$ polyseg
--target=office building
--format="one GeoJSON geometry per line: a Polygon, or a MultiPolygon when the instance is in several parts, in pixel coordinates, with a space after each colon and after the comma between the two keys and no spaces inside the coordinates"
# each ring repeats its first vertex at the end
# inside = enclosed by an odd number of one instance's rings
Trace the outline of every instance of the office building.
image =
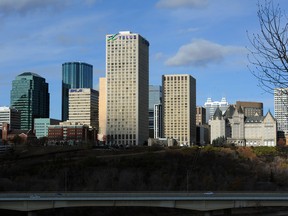
{"type": "Polygon", "coordinates": [[[211,98],[207,98],[207,100],[204,105],[204,107],[206,110],[206,123],[207,123],[212,119],[217,107],[223,112],[227,111],[226,110],[229,106],[228,102],[227,102],[225,97],[222,97],[221,101],[212,101],[212,99],[211,98]]]}
{"type": "Polygon", "coordinates": [[[74,89],[69,89],[69,122],[76,124],[77,123],[84,125],[86,125],[89,127],[94,128],[98,130],[99,126],[98,111],[98,101],[99,95],[98,91],[88,88],[78,88],[74,89]]]}
{"type": "MultiPolygon", "coordinates": [[[[154,137],[154,106],[160,104],[161,104],[162,100],[162,87],[158,85],[149,85],[149,137],[152,138],[154,137]]],[[[158,121],[162,119],[161,118],[156,116],[159,125],[160,124],[162,124],[158,121]]]]}
{"type": "Polygon", "coordinates": [[[49,118],[49,100],[48,83],[45,82],[45,79],[37,74],[29,72],[25,72],[17,76],[15,80],[12,81],[11,100],[11,106],[21,112],[21,129],[26,130],[33,129],[34,119],[37,118],[49,118]]]}
{"type": "Polygon", "coordinates": [[[155,104],[154,107],[154,138],[162,138],[163,136],[163,117],[162,104],[155,104]]]}
{"type": "Polygon", "coordinates": [[[288,134],[288,108],[287,110],[288,104],[288,88],[276,88],[274,91],[274,106],[275,118],[277,121],[277,130],[283,132],[284,134],[288,134]]]}
{"type": "Polygon", "coordinates": [[[138,34],[127,31],[123,31],[116,34],[111,34],[106,36],[106,57],[107,101],[107,134],[108,144],[123,145],[141,145],[147,142],[149,129],[148,126],[148,115],[149,73],[149,42],[140,35],[138,34]]]}
{"type": "Polygon", "coordinates": [[[62,64],[62,121],[66,121],[68,119],[69,111],[69,103],[68,101],[69,89],[74,88],[93,88],[93,66],[89,64],[81,62],[68,62],[62,64]]]}
{"type": "Polygon", "coordinates": [[[8,123],[10,125],[10,129],[20,129],[21,127],[21,112],[14,108],[4,107],[0,107],[0,130],[2,127],[3,123],[8,123]]]}
{"type": "Polygon", "coordinates": [[[179,75],[162,75],[163,99],[163,114],[164,128],[163,126],[164,137],[169,138],[173,138],[177,140],[180,145],[186,145],[190,146],[196,143],[196,113],[195,115],[196,107],[196,80],[192,76],[179,74],[179,75]]]}
{"type": "Polygon", "coordinates": [[[236,106],[237,108],[241,107],[243,111],[245,116],[248,117],[252,117],[256,115],[263,116],[263,103],[259,102],[258,102],[236,101],[236,106]]]}
{"type": "Polygon", "coordinates": [[[48,137],[48,129],[50,125],[59,125],[60,121],[60,120],[53,119],[49,118],[35,118],[34,121],[34,126],[35,136],[38,138],[44,137],[48,137]]]}
{"type": "Polygon", "coordinates": [[[106,123],[107,117],[107,99],[106,82],[106,78],[102,78],[99,78],[99,115],[98,113],[99,119],[99,124],[98,139],[99,141],[104,142],[106,141],[107,127],[107,121],[106,123]]]}
{"type": "Polygon", "coordinates": [[[201,125],[206,124],[206,109],[203,107],[197,106],[196,109],[196,125],[201,125]]]}

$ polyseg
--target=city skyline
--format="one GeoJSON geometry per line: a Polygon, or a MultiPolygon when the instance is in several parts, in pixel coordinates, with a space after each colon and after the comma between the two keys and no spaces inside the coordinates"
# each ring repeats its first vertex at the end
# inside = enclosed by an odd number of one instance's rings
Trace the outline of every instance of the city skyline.
{"type": "MultiPolygon", "coordinates": [[[[50,117],[61,119],[61,66],[64,62],[77,61],[85,62],[92,65],[94,69],[93,80],[94,89],[98,89],[99,77],[105,76],[105,35],[127,30],[143,35],[150,43],[150,85],[161,85],[161,76],[165,74],[191,74],[197,81],[197,105],[203,106],[208,97],[218,101],[224,96],[230,104],[238,101],[258,101],[264,103],[264,114],[270,109],[274,114],[273,101],[273,94],[267,94],[257,86],[257,81],[250,72],[248,68],[247,51],[246,47],[250,47],[248,35],[259,32],[256,1],[245,0],[240,2],[224,0],[216,1],[208,0],[172,1],[174,0],[147,1],[143,4],[136,5],[130,0],[123,2],[99,1],[88,0],[84,1],[61,1],[49,0],[38,2],[34,0],[23,1],[3,0],[0,4],[1,34],[1,51],[0,69],[5,76],[0,80],[0,106],[10,106],[10,91],[12,87],[12,80],[18,75],[26,71],[36,73],[45,78],[48,84],[51,98],[50,104],[50,117]],[[225,14],[222,6],[225,5],[225,14]]],[[[283,10],[288,8],[283,0],[277,0],[283,10]]]]}

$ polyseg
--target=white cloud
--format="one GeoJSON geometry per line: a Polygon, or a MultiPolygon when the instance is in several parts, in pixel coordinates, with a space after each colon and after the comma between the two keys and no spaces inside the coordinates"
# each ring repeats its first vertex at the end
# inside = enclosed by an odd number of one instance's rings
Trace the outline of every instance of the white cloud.
{"type": "Polygon", "coordinates": [[[189,7],[190,8],[197,8],[206,6],[208,4],[208,0],[159,0],[156,6],[160,8],[181,8],[181,7],[185,8],[189,7]]]}
{"type": "Polygon", "coordinates": [[[45,9],[49,8],[58,9],[67,5],[69,1],[67,0],[60,0],[62,1],[56,0],[1,0],[0,3],[0,14],[5,14],[18,13],[23,14],[40,9],[45,9]]]}
{"type": "Polygon", "coordinates": [[[211,63],[218,63],[222,61],[227,56],[246,53],[246,49],[244,47],[232,46],[225,46],[201,39],[199,39],[191,42],[191,43],[181,46],[175,56],[168,59],[165,64],[169,66],[206,66],[211,63]]]}

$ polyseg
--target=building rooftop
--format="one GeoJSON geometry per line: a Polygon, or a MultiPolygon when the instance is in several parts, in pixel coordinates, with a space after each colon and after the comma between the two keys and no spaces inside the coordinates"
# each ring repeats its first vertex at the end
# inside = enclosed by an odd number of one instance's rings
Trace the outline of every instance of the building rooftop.
{"type": "Polygon", "coordinates": [[[29,72],[25,72],[17,76],[35,76],[37,77],[44,78],[39,75],[35,73],[29,72]]]}

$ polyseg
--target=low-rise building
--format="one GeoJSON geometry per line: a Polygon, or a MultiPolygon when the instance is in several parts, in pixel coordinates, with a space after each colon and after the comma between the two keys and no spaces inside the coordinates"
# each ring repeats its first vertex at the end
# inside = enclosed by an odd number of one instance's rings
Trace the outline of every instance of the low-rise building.
{"type": "Polygon", "coordinates": [[[35,118],[34,121],[34,126],[35,134],[37,138],[46,137],[48,137],[48,127],[51,125],[59,125],[60,121],[60,120],[53,119],[49,118],[35,118]]]}
{"type": "Polygon", "coordinates": [[[73,123],[68,121],[64,122],[62,122],[58,125],[50,125],[48,128],[48,136],[49,144],[67,144],[72,145],[76,144],[89,143],[95,144],[97,141],[97,130],[94,128],[90,128],[88,127],[90,126],[77,123],[73,123]]]}

